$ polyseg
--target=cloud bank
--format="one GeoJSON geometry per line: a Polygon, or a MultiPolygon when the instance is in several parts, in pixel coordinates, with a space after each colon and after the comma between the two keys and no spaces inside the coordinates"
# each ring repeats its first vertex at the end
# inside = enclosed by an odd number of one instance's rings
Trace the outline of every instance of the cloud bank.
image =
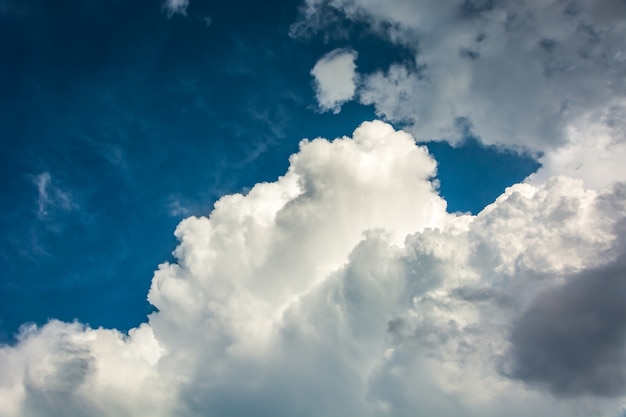
{"type": "Polygon", "coordinates": [[[609,417],[620,416],[626,382],[626,323],[624,271],[626,210],[626,185],[618,184],[601,192],[585,188],[580,180],[557,176],[540,185],[515,184],[476,216],[449,214],[433,183],[437,165],[425,148],[416,145],[413,137],[382,122],[366,122],[348,138],[303,140],[285,175],[270,183],[258,183],[248,193],[223,196],[209,216],[184,219],[175,231],[180,242],[174,253],[177,262],[161,264],[154,275],[148,297],[158,311],[128,334],[53,320],[43,327],[24,326],[15,345],[0,347],[0,416],[225,416],[253,414],[264,416],[416,416],[571,416],[573,412],[609,417]]]}
{"type": "Polygon", "coordinates": [[[355,93],[357,76],[355,71],[356,67],[355,61],[357,57],[357,53],[352,50],[337,49],[332,51],[320,58],[311,71],[311,75],[315,78],[316,94],[316,98],[319,106],[322,111],[327,111],[332,110],[335,114],[339,113],[343,103],[352,99],[355,93]]]}
{"type": "Polygon", "coordinates": [[[544,166],[535,177],[538,185],[553,175],[563,174],[580,178],[595,189],[609,186],[613,181],[626,179],[626,168],[615,155],[626,156],[626,55],[622,42],[626,35],[626,5],[622,0],[573,1],[391,0],[306,0],[302,19],[292,27],[292,33],[309,35],[314,32],[345,33],[338,16],[367,24],[371,32],[411,51],[414,59],[410,62],[398,62],[372,73],[360,74],[363,83],[356,95],[361,103],[374,105],[379,115],[393,122],[401,122],[420,140],[445,140],[456,143],[469,132],[485,143],[536,152],[544,166]]]}

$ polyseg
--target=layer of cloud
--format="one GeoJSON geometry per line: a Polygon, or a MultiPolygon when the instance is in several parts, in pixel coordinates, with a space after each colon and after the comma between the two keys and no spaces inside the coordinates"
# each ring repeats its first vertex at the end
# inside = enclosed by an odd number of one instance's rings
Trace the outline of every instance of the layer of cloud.
{"type": "Polygon", "coordinates": [[[361,125],[349,139],[303,141],[286,174],[274,182],[257,184],[245,195],[228,195],[219,200],[210,216],[185,218],[177,228],[176,262],[161,264],[153,279],[148,298],[159,311],[128,334],[53,321],[42,327],[24,326],[16,345],[0,347],[0,416],[202,416],[258,415],[395,416],[570,416],[574,413],[612,417],[620,411],[626,369],[624,316],[623,229],[626,219],[626,188],[621,184],[601,192],[585,189],[581,181],[563,177],[552,178],[540,185],[516,184],[476,216],[449,214],[432,181],[437,166],[425,148],[416,146],[413,137],[379,121],[361,125]]]}
{"type": "Polygon", "coordinates": [[[626,79],[626,57],[622,41],[626,35],[626,7],[622,0],[580,1],[550,1],[368,0],[306,0],[302,20],[293,26],[307,33],[317,30],[331,32],[336,29],[326,17],[341,14],[347,18],[367,23],[376,34],[414,51],[413,63],[397,63],[373,73],[362,75],[363,86],[357,93],[361,103],[374,105],[378,114],[391,121],[402,122],[420,140],[460,140],[468,129],[485,143],[544,153],[542,180],[556,174],[567,174],[582,178],[594,187],[608,186],[614,180],[626,180],[626,170],[613,155],[626,153],[626,79]],[[601,173],[595,172],[599,161],[608,168],[601,173]]]}
{"type": "Polygon", "coordinates": [[[334,114],[339,113],[342,104],[352,99],[356,90],[356,84],[357,78],[355,61],[358,55],[354,50],[337,49],[332,51],[320,58],[311,71],[311,74],[315,80],[317,102],[322,111],[333,111],[334,114]]]}

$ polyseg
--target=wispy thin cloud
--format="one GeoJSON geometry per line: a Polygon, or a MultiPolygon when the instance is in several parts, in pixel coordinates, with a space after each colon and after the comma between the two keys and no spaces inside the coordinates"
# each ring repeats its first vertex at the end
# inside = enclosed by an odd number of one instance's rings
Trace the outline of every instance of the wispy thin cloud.
{"type": "Polygon", "coordinates": [[[187,15],[187,9],[189,5],[189,0],[166,0],[163,4],[163,8],[167,14],[170,19],[174,14],[179,14],[185,16],[187,15]]]}
{"type": "Polygon", "coordinates": [[[76,203],[73,201],[70,193],[53,184],[52,175],[48,172],[44,172],[32,178],[37,190],[37,217],[41,219],[48,218],[52,211],[60,210],[63,211],[69,211],[76,208],[76,203]]]}

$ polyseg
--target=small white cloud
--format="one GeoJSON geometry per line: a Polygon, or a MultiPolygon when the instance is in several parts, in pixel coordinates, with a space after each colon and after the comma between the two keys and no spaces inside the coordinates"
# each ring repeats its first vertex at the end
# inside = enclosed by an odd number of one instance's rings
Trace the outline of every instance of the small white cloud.
{"type": "Polygon", "coordinates": [[[189,0],[165,0],[163,5],[163,9],[167,12],[168,17],[171,17],[175,14],[180,14],[186,17],[187,13],[187,8],[189,5],[189,0]]]}
{"type": "Polygon", "coordinates": [[[335,49],[321,58],[315,65],[311,71],[311,75],[315,78],[316,96],[319,106],[322,111],[327,111],[332,110],[334,114],[339,113],[342,104],[352,99],[355,93],[357,77],[355,61],[357,57],[357,52],[353,50],[339,49],[335,49]]]}

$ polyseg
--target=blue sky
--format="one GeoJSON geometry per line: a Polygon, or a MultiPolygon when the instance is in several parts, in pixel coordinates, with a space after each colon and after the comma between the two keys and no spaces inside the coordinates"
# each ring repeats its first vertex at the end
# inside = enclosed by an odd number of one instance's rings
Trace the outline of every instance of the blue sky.
{"type": "Polygon", "coordinates": [[[626,156],[625,5],[622,0],[521,2],[399,0],[222,2],[173,0],[97,1],[0,0],[0,132],[2,185],[0,319],[0,363],[12,370],[0,384],[0,415],[110,415],[102,404],[112,398],[117,415],[141,415],[151,403],[153,415],[241,415],[250,407],[259,415],[499,415],[532,399],[536,405],[509,415],[565,415],[584,404],[597,416],[623,416],[626,381],[626,337],[624,301],[624,205],[622,156],[626,156]],[[110,364],[136,370],[137,380],[97,373],[110,364]],[[117,398],[127,383],[140,388],[125,399],[117,398]],[[563,339],[581,347],[572,352],[563,339]],[[612,374],[603,365],[618,364],[612,374]]]}

